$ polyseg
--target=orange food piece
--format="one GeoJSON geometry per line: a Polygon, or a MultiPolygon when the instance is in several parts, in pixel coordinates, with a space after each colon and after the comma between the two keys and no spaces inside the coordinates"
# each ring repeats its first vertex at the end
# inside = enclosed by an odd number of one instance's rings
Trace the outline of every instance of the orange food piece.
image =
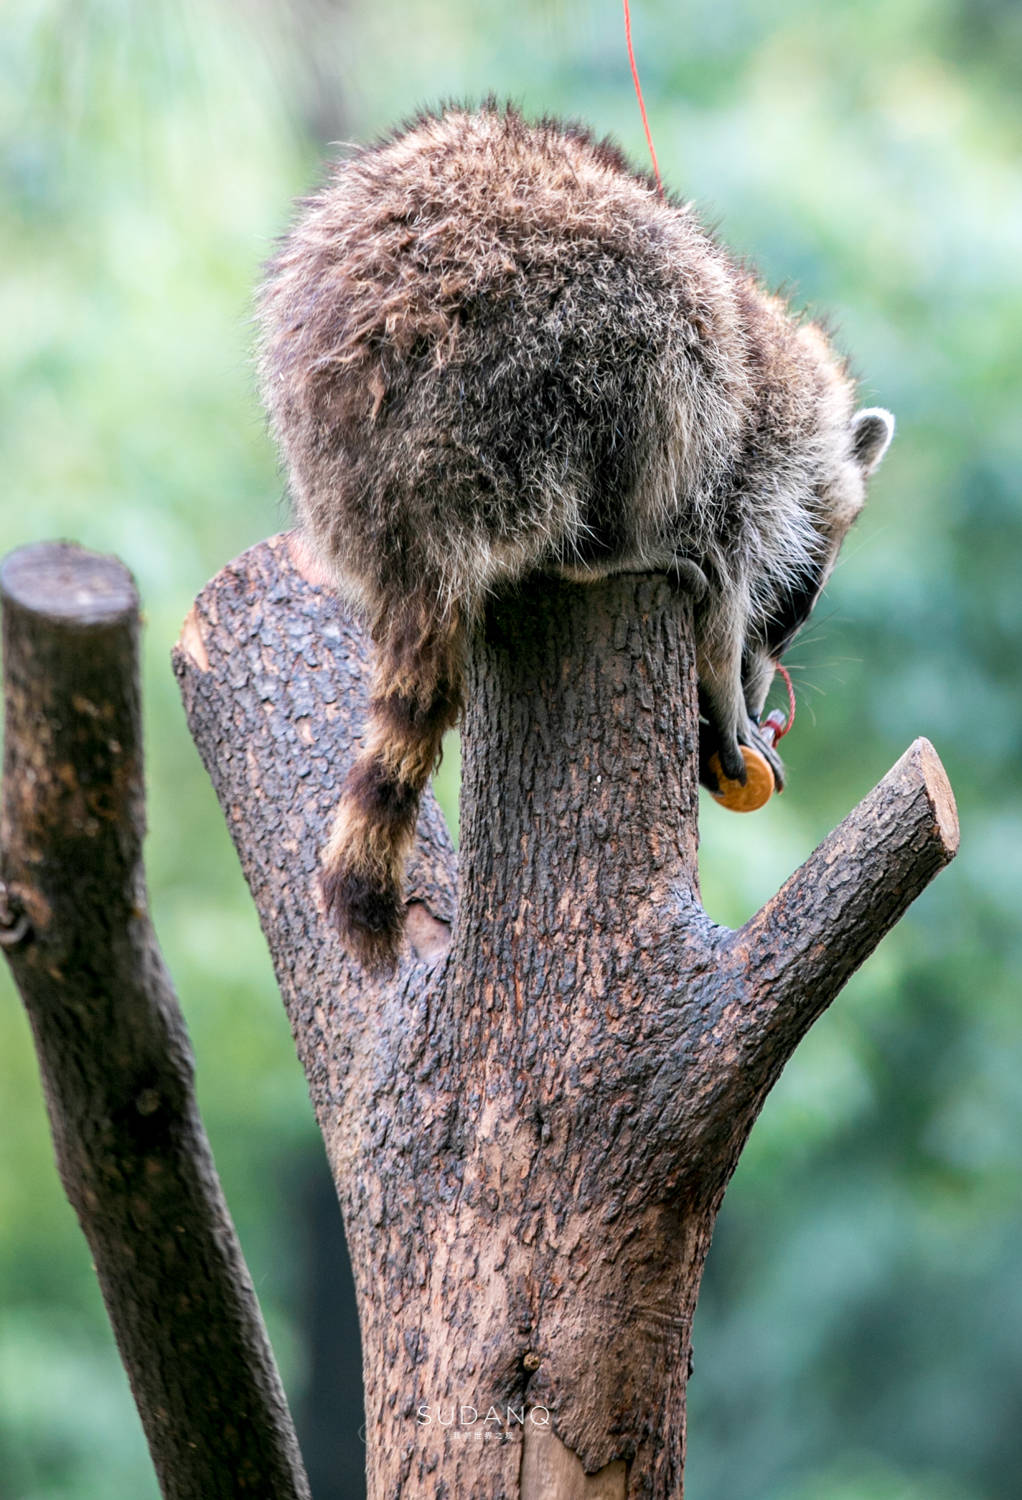
{"type": "Polygon", "coordinates": [[[749,812],[757,810],[768,801],[775,789],[775,781],[771,767],[763,755],[753,748],[741,745],[747,776],[746,784],[727,778],[722,772],[718,757],[715,753],[709,760],[709,766],[718,780],[720,791],[711,794],[718,803],[734,812],[749,812]]]}

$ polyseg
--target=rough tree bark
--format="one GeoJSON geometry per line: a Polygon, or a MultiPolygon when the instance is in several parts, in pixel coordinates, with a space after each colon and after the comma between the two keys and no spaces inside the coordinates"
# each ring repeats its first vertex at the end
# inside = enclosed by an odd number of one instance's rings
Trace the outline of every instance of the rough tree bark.
{"type": "Polygon", "coordinates": [[[143,867],[144,793],[137,655],[139,603],[131,577],[118,561],[61,544],[24,547],[7,558],[0,573],[4,635],[5,746],[0,937],[32,1025],[61,1180],[85,1232],[164,1495],[175,1500],[215,1500],[242,1495],[299,1500],[309,1495],[301,1457],[251,1281],[229,1216],[196,1106],[190,1041],[148,917],[143,867]]]}
{"type": "MultiPolygon", "coordinates": [[[[174,657],[190,725],[218,793],[263,923],[344,1210],[363,1328],[370,1500],[659,1500],[681,1496],[691,1320],[704,1259],[723,1192],[764,1097],[806,1029],[957,846],[952,793],[932,748],[919,740],[764,909],[737,933],[715,926],[700,907],[696,866],[696,710],[689,607],[661,578],[626,575],[589,588],[539,581],[494,606],[472,645],[463,745],[462,842],[456,862],[436,805],[426,797],[408,881],[410,951],[393,980],[367,979],[324,924],[315,889],[317,852],[365,718],[368,644],[288,536],[275,538],[237,559],[201,593],[174,657]]],[[[32,871],[19,898],[31,913],[32,871]]]]}
{"type": "Polygon", "coordinates": [[[394,981],[368,980],[343,953],[322,918],[315,890],[316,855],[364,721],[367,642],[288,537],[249,551],[206,587],[187,623],[176,659],[190,725],[218,793],[262,919],[344,1209],[363,1327],[370,1500],[681,1496],[691,1322],[702,1268],[722,1194],[764,1097],[806,1029],[957,846],[957,823],[950,789],[932,747],[920,740],[759,914],[737,933],[713,925],[699,904],[697,872],[696,700],[689,606],[661,578],[625,575],[588,588],[538,581],[494,606],[473,644],[464,724],[461,847],[456,863],[435,804],[427,798],[408,886],[412,948],[394,981]]]}

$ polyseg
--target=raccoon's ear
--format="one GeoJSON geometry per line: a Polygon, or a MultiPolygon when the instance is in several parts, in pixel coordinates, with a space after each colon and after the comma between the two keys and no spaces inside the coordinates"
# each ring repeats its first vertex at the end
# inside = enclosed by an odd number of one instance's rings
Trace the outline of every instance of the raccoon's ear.
{"type": "Polygon", "coordinates": [[[881,408],[869,408],[858,412],[852,421],[852,450],[853,456],[865,473],[869,474],[877,467],[888,447],[894,432],[895,424],[892,414],[881,408]]]}

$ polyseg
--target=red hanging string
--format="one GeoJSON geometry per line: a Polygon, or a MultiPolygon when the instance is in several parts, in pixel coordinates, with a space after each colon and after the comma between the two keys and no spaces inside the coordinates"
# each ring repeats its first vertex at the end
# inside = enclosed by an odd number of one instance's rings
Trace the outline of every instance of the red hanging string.
{"type": "Polygon", "coordinates": [[[786,685],[789,703],[789,714],[786,724],[776,732],[775,742],[781,738],[790,731],[794,724],[796,712],[796,700],[790,675],[782,664],[777,663],[776,669],[781,675],[786,685]]]}
{"type": "Polygon", "coordinates": [[[663,187],[645,106],[632,43],[630,7],[629,0],[623,0],[626,38],[628,53],[632,76],[648,147],[659,194],[663,197],[663,187]]]}
{"type": "MultiPolygon", "coordinates": [[[[634,87],[640,110],[644,130],[659,194],[663,195],[663,185],[653,142],[633,48],[629,0],[623,0],[626,40],[629,60],[634,87]]],[[[775,740],[779,740],[793,728],[796,714],[796,699],[790,675],[784,666],[778,663],[777,670],[781,675],[786,685],[789,705],[789,714],[785,725],[776,731],[775,740]]]]}

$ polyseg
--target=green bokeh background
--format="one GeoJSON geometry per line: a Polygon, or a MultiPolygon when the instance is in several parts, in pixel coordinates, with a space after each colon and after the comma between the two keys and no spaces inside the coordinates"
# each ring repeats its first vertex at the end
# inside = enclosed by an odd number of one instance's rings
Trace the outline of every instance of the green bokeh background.
{"type": "MultiPolygon", "coordinates": [[[[963,850],[817,1025],[769,1099],[726,1199],[697,1317],[687,1494],[697,1500],[1013,1500],[1022,1492],[1022,1097],[1019,903],[1022,887],[1019,694],[1022,236],[1022,10],[1015,0],[688,0],[634,0],[634,34],[663,172],[769,280],[830,317],[864,377],[864,399],[896,411],[900,431],[823,603],[790,657],[800,696],[799,730],[785,742],[791,790],[752,820],[703,807],[701,860],[707,907],[721,921],[743,921],[920,732],[935,740],[960,800],[963,850]]],[[[0,20],[0,407],[2,548],[57,535],[121,555],[136,575],[146,607],[145,704],[150,789],[148,863],[155,919],[197,1049],[199,1102],[298,1415],[312,1408],[307,1231],[291,1182],[322,1169],[310,1112],[259,930],[212,796],[185,729],[167,654],[195,592],[228,558],[287,522],[282,484],[253,390],[250,291],[295,198],[315,183],[325,142],[364,139],[425,102],[497,92],[530,111],[578,115],[644,157],[617,1],[356,0],[23,0],[0,20]]],[[[0,1500],[149,1500],[157,1491],[79,1230],[57,1184],[28,1027],[5,973],[0,991],[0,1500]]],[[[336,1448],[357,1444],[357,1402],[336,1410],[336,1448]]],[[[316,1500],[352,1492],[322,1463],[316,1500]]]]}

